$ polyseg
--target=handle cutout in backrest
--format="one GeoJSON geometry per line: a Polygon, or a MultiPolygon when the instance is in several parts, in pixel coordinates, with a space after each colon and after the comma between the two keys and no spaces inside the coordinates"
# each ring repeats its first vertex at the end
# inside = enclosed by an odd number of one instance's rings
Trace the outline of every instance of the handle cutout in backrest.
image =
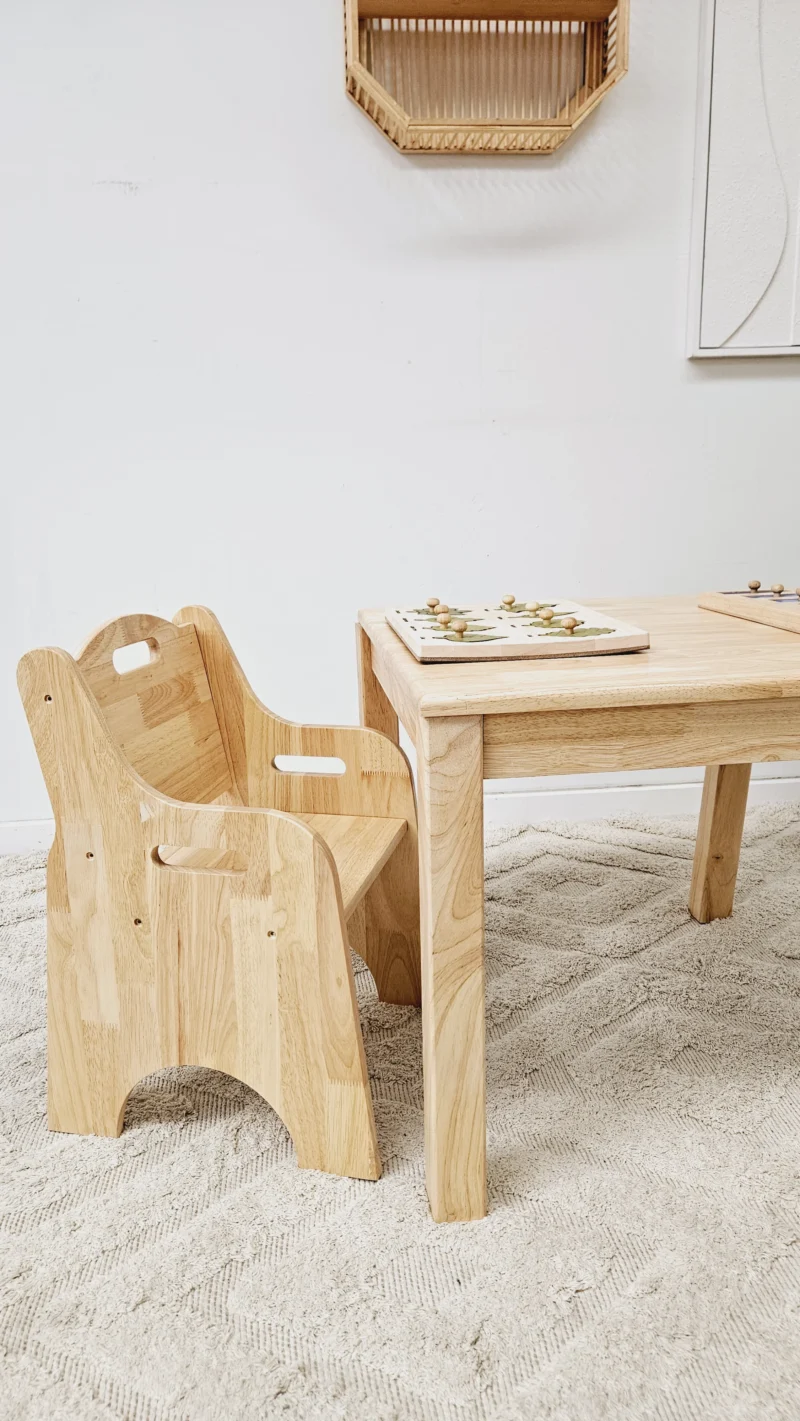
{"type": "Polygon", "coordinates": [[[273,767],[282,774],[313,775],[338,777],[346,774],[346,766],[344,761],[338,757],[315,756],[309,755],[276,755],[273,759],[273,767]]]}
{"type": "MultiPolygon", "coordinates": [[[[111,620],[95,631],[85,644],[76,660],[84,674],[91,680],[94,674],[105,674],[110,664],[119,673],[121,669],[116,664],[116,653],[143,642],[147,642],[151,653],[149,660],[154,659],[172,645],[176,646],[186,635],[186,630],[151,614],[131,614],[111,620]]],[[[139,664],[147,665],[147,659],[139,664]]],[[[135,669],[129,665],[128,670],[135,669]]]]}
{"type": "Polygon", "coordinates": [[[115,649],[112,654],[112,660],[114,668],[120,675],[128,674],[148,664],[156,659],[158,654],[156,641],[150,639],[137,641],[115,649]]]}
{"type": "Polygon", "coordinates": [[[158,845],[152,851],[152,859],[159,867],[179,871],[213,873],[228,875],[241,875],[247,872],[248,862],[245,856],[238,850],[223,850],[219,848],[199,847],[187,847],[172,845],[158,845]]]}

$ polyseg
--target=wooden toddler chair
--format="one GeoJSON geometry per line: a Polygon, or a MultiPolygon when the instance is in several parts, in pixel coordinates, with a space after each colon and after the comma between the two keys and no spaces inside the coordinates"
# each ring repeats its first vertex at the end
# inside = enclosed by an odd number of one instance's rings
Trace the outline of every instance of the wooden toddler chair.
{"type": "Polygon", "coordinates": [[[61,649],[32,650],[20,661],[19,686],[54,812],[57,829],[48,862],[48,1124],[55,1131],[119,1135],[129,1092],[141,1077],[167,1066],[191,1064],[215,1068],[245,1082],[266,1098],[288,1127],[301,1166],[372,1180],[381,1172],[347,935],[369,965],[381,1000],[404,1005],[420,1002],[419,900],[414,791],[406,756],[387,737],[368,729],[300,726],[277,718],[256,699],[214,614],[189,606],[169,622],[147,614],[122,617],[98,629],[75,660],[61,649]],[[335,757],[345,764],[339,775],[285,772],[275,762],[283,756],[335,757]],[[149,646],[150,661],[122,674],[114,665],[115,652],[140,641],[149,646]]]}

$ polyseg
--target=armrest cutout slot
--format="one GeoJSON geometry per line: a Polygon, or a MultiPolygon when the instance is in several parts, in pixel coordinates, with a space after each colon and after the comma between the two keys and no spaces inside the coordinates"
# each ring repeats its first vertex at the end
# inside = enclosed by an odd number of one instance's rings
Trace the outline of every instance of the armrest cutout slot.
{"type": "Polygon", "coordinates": [[[279,773],[290,774],[315,775],[332,777],[345,775],[346,769],[345,761],[338,757],[333,757],[306,755],[276,755],[273,760],[273,766],[279,773]]]}
{"type": "Polygon", "coordinates": [[[176,871],[211,873],[229,875],[240,875],[246,873],[248,866],[245,856],[237,850],[223,850],[219,848],[199,847],[186,847],[171,845],[158,845],[152,852],[153,861],[160,867],[176,871]]]}

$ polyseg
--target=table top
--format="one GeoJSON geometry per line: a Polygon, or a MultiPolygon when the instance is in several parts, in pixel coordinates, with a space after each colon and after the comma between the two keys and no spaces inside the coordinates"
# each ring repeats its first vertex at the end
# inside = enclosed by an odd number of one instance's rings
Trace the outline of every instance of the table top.
{"type": "Polygon", "coordinates": [[[383,610],[363,610],[358,616],[373,645],[373,663],[379,679],[392,684],[414,716],[488,715],[530,711],[800,697],[800,635],[698,608],[694,596],[647,599],[590,599],[587,604],[651,632],[651,650],[611,655],[507,662],[421,665],[386,623],[383,610]]]}

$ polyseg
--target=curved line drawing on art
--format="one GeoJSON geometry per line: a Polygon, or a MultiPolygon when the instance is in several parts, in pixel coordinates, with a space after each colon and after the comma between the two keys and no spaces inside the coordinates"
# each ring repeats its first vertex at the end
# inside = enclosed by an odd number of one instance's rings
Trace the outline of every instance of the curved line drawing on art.
{"type": "Polygon", "coordinates": [[[765,118],[776,169],[783,191],[786,216],[782,246],[773,271],[764,289],[752,308],[743,318],[739,325],[726,340],[725,345],[731,342],[758,310],[776,281],[788,253],[789,219],[790,197],[786,181],[779,158],[765,69],[764,54],[764,7],[768,0],[759,0],[758,31],[759,69],[765,118]]]}
{"type": "Polygon", "coordinates": [[[707,201],[701,344],[707,348],[720,348],[731,341],[763,299],[778,271],[786,248],[789,223],[789,201],[778,159],[768,108],[762,50],[762,0],[717,0],[718,22],[716,32],[707,201]]]}

